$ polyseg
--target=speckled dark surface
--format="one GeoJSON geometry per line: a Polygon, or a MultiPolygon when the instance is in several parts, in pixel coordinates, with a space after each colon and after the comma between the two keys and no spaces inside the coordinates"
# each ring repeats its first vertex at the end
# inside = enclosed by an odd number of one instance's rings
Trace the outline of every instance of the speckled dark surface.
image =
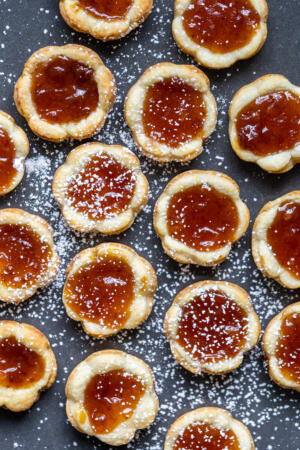
{"type": "Polygon", "coordinates": [[[152,228],[152,213],[153,203],[169,179],[187,168],[213,169],[222,171],[233,177],[240,185],[242,195],[251,210],[252,222],[261,207],[269,200],[299,187],[299,166],[281,176],[265,174],[256,166],[240,161],[231,150],[227,134],[227,113],[229,102],[236,90],[259,76],[269,73],[283,73],[294,83],[299,84],[300,37],[299,28],[300,0],[270,0],[269,34],[266,44],[257,56],[223,71],[205,71],[210,78],[219,106],[219,118],[217,130],[206,143],[204,153],[188,166],[174,164],[167,167],[151,163],[142,158],[143,169],[150,181],[152,196],[149,207],[140,215],[132,228],[122,235],[113,239],[130,245],[152,262],[157,270],[160,284],[153,313],[147,322],[138,329],[98,342],[85,336],[79,325],[67,319],[61,300],[65,266],[78,251],[108,239],[100,236],[75,234],[65,224],[51,195],[51,182],[53,173],[76,143],[51,144],[34,137],[16,110],[13,101],[13,87],[24,63],[32,52],[45,45],[73,43],[81,43],[97,51],[116,76],[118,87],[117,102],[103,130],[95,139],[111,144],[124,144],[138,153],[123,120],[122,107],[126,92],[140,74],[149,66],[160,61],[171,61],[175,63],[193,63],[192,59],[180,52],[171,38],[172,0],[156,0],[153,12],[146,23],[128,37],[116,43],[102,44],[91,38],[72,31],[60,18],[57,0],[0,0],[0,83],[1,89],[0,108],[11,114],[28,133],[31,143],[31,151],[24,180],[16,190],[0,200],[0,207],[19,207],[41,215],[53,225],[62,263],[59,277],[51,286],[18,307],[0,305],[0,317],[28,322],[38,327],[48,335],[57,357],[59,368],[57,382],[28,413],[14,414],[4,411],[0,411],[0,449],[5,450],[19,448],[31,450],[79,448],[83,450],[108,447],[75,431],[67,422],[64,409],[64,386],[68,374],[76,364],[93,351],[106,348],[120,348],[143,358],[152,366],[156,375],[161,408],[155,424],[148,430],[141,432],[127,448],[137,450],[159,450],[163,448],[164,434],[175,418],[188,410],[205,405],[214,405],[226,408],[251,428],[258,450],[300,450],[299,395],[279,388],[270,381],[259,346],[246,357],[243,365],[235,373],[220,377],[207,376],[199,377],[193,376],[176,364],[171,355],[162,331],[163,317],[175,294],[182,288],[195,281],[206,279],[221,279],[235,282],[248,289],[264,327],[269,320],[285,306],[299,299],[299,293],[286,291],[274,282],[264,279],[253,263],[250,251],[250,228],[244,238],[234,248],[228,260],[216,269],[208,269],[180,266],[165,255],[152,228]]]}

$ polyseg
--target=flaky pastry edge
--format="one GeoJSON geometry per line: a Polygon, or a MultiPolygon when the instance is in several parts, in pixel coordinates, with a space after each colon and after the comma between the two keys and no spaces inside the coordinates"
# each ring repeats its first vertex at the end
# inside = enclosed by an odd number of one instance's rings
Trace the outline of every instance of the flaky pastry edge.
{"type": "Polygon", "coordinates": [[[183,24],[183,14],[189,6],[192,0],[175,0],[174,11],[174,19],[172,25],[172,30],[174,39],[180,49],[184,52],[190,55],[200,64],[209,68],[216,69],[220,69],[230,67],[239,60],[247,59],[255,55],[262,48],[267,36],[267,29],[268,7],[266,0],[249,0],[251,4],[259,14],[260,18],[260,23],[258,29],[249,43],[242,47],[233,51],[225,53],[216,53],[205,47],[195,43],[188,35],[185,30],[183,24]]]}
{"type": "Polygon", "coordinates": [[[23,72],[15,85],[14,98],[16,106],[20,114],[24,116],[33,132],[42,138],[50,141],[59,142],[68,139],[74,139],[81,140],[92,136],[101,130],[104,124],[107,116],[114,103],[116,94],[116,86],[114,77],[98,55],[95,52],[84,46],[75,44],[68,44],[64,46],[50,46],[39,49],[28,59],[24,66],[23,72]],[[31,93],[31,83],[32,75],[38,63],[49,60],[54,57],[62,55],[85,64],[94,70],[94,77],[98,86],[99,100],[97,108],[88,117],[83,119],[78,122],[73,122],[61,124],[53,124],[44,119],[39,116],[34,104],[31,93]]]}
{"type": "Polygon", "coordinates": [[[212,374],[222,374],[230,372],[236,369],[242,364],[245,353],[251,350],[258,342],[261,330],[260,320],[255,312],[248,293],[238,285],[229,282],[219,281],[202,281],[191,285],[179,292],[174,299],[172,304],[165,317],[164,326],[166,336],[170,344],[171,351],[176,360],[180,364],[187,370],[195,374],[200,374],[204,372],[212,374]],[[248,319],[248,327],[246,341],[245,345],[241,348],[238,354],[231,358],[218,361],[219,362],[202,363],[185,350],[176,339],[179,320],[183,306],[193,300],[193,298],[201,293],[210,290],[215,290],[224,293],[229,299],[237,304],[247,313],[248,319]]]}
{"type": "Polygon", "coordinates": [[[157,277],[152,265],[145,259],[140,256],[131,248],[125,245],[118,243],[103,243],[95,247],[86,249],[77,254],[67,267],[67,277],[63,293],[63,300],[66,311],[69,317],[76,321],[80,322],[85,332],[90,335],[99,338],[104,338],[117,333],[124,329],[132,329],[137,327],[148,318],[152,310],[154,302],[154,297],[157,287],[157,277]],[[133,272],[135,285],[134,290],[134,298],[130,306],[130,314],[128,319],[122,328],[113,328],[101,325],[93,322],[81,317],[68,305],[66,289],[69,277],[73,276],[81,268],[97,261],[100,257],[115,256],[126,262],[131,268],[133,272]]]}
{"type": "Polygon", "coordinates": [[[18,186],[22,179],[24,175],[25,169],[25,159],[28,155],[29,151],[29,141],[25,133],[22,128],[18,126],[13,118],[5,112],[0,110],[0,127],[4,129],[8,134],[12,141],[15,147],[14,167],[16,170],[15,176],[7,188],[0,193],[0,196],[4,195],[10,192],[18,186]]]}
{"type": "Polygon", "coordinates": [[[180,263],[189,264],[194,264],[202,266],[214,266],[224,261],[227,257],[234,243],[241,238],[248,228],[250,217],[249,209],[240,197],[240,189],[236,182],[228,176],[222,173],[214,171],[191,170],[182,173],[176,176],[169,182],[156,202],[154,209],[154,227],[156,232],[161,239],[164,251],[173,259],[180,263]],[[207,252],[199,251],[195,250],[183,243],[173,238],[168,234],[167,225],[167,214],[168,204],[173,195],[190,187],[205,183],[231,197],[235,203],[239,217],[239,224],[233,242],[216,250],[207,252]]]}
{"type": "Polygon", "coordinates": [[[239,442],[241,449],[246,450],[255,450],[254,442],[251,434],[248,428],[241,422],[233,418],[229,411],[215,407],[202,407],[182,415],[172,424],[167,433],[164,446],[164,450],[173,450],[177,438],[186,428],[194,423],[201,422],[210,424],[220,428],[233,431],[239,442]]]}
{"type": "Polygon", "coordinates": [[[148,427],[154,420],[157,414],[159,406],[158,398],[155,392],[154,381],[154,375],[151,369],[145,362],[138,358],[121,351],[113,350],[104,350],[92,354],[74,368],[68,379],[66,386],[66,395],[67,399],[66,408],[67,415],[70,422],[74,428],[83,433],[94,436],[101,441],[110,445],[118,446],[127,444],[133,439],[136,431],[148,427]],[[118,425],[112,432],[105,434],[95,434],[89,422],[88,416],[83,405],[84,391],[89,381],[94,375],[118,369],[124,370],[136,376],[144,382],[145,391],[139,402],[132,416],[127,420],[118,425]],[[85,419],[83,423],[83,416],[85,419]]]}
{"type": "Polygon", "coordinates": [[[208,77],[199,69],[190,65],[179,65],[171,63],[159,63],[147,69],[130,89],[125,100],[124,109],[125,119],[132,133],[134,139],[141,152],[146,156],[160,162],[179,161],[188,161],[194,159],[203,152],[203,143],[208,136],[212,134],[216,127],[217,115],[217,105],[214,97],[210,90],[210,83],[208,77]],[[149,87],[157,82],[169,77],[177,77],[201,92],[206,106],[206,117],[203,128],[199,134],[189,142],[176,147],[172,147],[158,142],[150,138],[145,134],[142,117],[144,101],[149,87]]]}
{"type": "Polygon", "coordinates": [[[64,217],[70,227],[82,232],[97,232],[108,235],[118,234],[126,230],[131,226],[138,215],[148,202],[149,196],[149,185],[147,179],[141,170],[140,163],[136,155],[125,147],[114,145],[107,145],[96,142],[92,142],[80,146],[71,151],[63,165],[58,168],[54,175],[52,187],[53,194],[60,207],[64,217]],[[120,213],[104,219],[90,219],[87,215],[80,212],[70,205],[68,200],[67,193],[68,185],[73,176],[79,173],[93,157],[105,153],[134,173],[136,185],[134,194],[126,210],[120,213]]]}
{"type": "Polygon", "coordinates": [[[236,125],[237,116],[242,109],[258,97],[272,93],[281,90],[289,90],[300,97],[300,87],[294,85],[285,76],[274,74],[269,74],[261,77],[249,84],[244,86],[236,92],[231,102],[229,110],[229,135],[232,148],[239,158],[245,161],[255,163],[264,170],[270,173],[284,173],[292,169],[296,163],[300,162],[300,143],[296,145],[292,149],[281,151],[264,156],[257,155],[251,151],[242,148],[239,143],[236,125]]]}
{"type": "Polygon", "coordinates": [[[124,37],[146,20],[152,9],[153,5],[153,0],[134,0],[126,16],[122,19],[110,21],[95,17],[81,7],[77,0],[60,0],[59,4],[60,12],[63,18],[68,25],[75,30],[84,33],[92,35],[95,38],[103,41],[116,40],[124,37]]]}
{"type": "Polygon", "coordinates": [[[272,224],[276,216],[278,208],[282,203],[288,200],[295,201],[300,203],[300,191],[292,191],[274,200],[267,203],[260,211],[254,223],[252,234],[252,254],[256,265],[261,272],[268,278],[272,278],[285,287],[291,289],[296,289],[300,288],[300,280],[280,265],[267,240],[267,230],[272,224]]]}
{"type": "Polygon", "coordinates": [[[265,331],[263,338],[263,348],[265,356],[268,362],[268,366],[270,378],[277,384],[281,387],[287,389],[293,389],[300,392],[300,383],[296,383],[284,376],[279,366],[277,358],[275,355],[277,341],[280,336],[280,331],[282,322],[285,318],[291,314],[296,313],[300,313],[300,302],[297,302],[286,307],[277,315],[270,321],[265,331]]]}
{"type": "Polygon", "coordinates": [[[45,371],[43,377],[32,386],[21,388],[7,388],[0,385],[0,406],[14,412],[20,412],[28,409],[39,399],[41,391],[51,387],[55,380],[57,372],[57,366],[56,359],[49,342],[45,335],[39,330],[33,326],[25,323],[20,323],[13,321],[2,320],[0,323],[0,339],[7,338],[13,336],[20,342],[27,347],[33,350],[41,356],[45,363],[45,371]]]}
{"type": "Polygon", "coordinates": [[[48,223],[48,222],[39,216],[31,214],[23,210],[14,208],[0,209],[0,225],[5,224],[25,225],[29,226],[32,230],[38,234],[42,242],[46,242],[49,246],[51,253],[50,259],[48,263],[48,269],[43,276],[39,276],[31,287],[17,288],[11,288],[0,282],[0,301],[11,303],[19,303],[24,301],[36,293],[37,290],[46,286],[54,280],[58,273],[60,262],[53,238],[53,232],[52,228],[48,223]]]}

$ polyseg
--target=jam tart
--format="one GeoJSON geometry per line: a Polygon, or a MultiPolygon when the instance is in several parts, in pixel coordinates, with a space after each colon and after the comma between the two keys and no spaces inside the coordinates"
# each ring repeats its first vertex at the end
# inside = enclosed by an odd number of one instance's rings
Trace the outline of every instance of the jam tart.
{"type": "Polygon", "coordinates": [[[203,141],[215,130],[217,117],[217,107],[215,99],[210,90],[210,82],[206,75],[199,69],[190,65],[178,65],[170,63],[159,63],[147,69],[144,73],[128,92],[125,103],[125,119],[133,134],[134,139],[142,152],[147,156],[160,162],[177,161],[187,161],[195,158],[203,151],[203,141]]]}
{"type": "Polygon", "coordinates": [[[259,213],[254,224],[252,236],[252,251],[255,263],[265,276],[272,278],[285,287],[291,289],[296,289],[300,288],[300,191],[293,191],[276,199],[266,204],[259,213]]]}
{"type": "Polygon", "coordinates": [[[114,77],[97,54],[88,48],[80,45],[70,44],[63,46],[49,46],[38,50],[27,60],[22,74],[16,84],[14,94],[15,102],[20,114],[24,116],[33,132],[45,139],[57,142],[72,138],[81,140],[92,136],[102,128],[108,113],[115,101],[116,87],[114,77]]]}
{"type": "Polygon", "coordinates": [[[263,169],[272,173],[281,173],[289,171],[300,159],[300,87],[293,85],[288,79],[281,75],[266,75],[239,89],[233,98],[229,112],[230,117],[229,134],[232,147],[236,154],[243,160],[256,163],[263,169]]]}
{"type": "Polygon", "coordinates": [[[45,335],[36,328],[28,324],[4,320],[0,322],[0,406],[15,412],[23,411],[29,409],[38,399],[42,390],[50,388],[55,381],[57,370],[57,366],[55,356],[45,335]]]}
{"type": "Polygon", "coordinates": [[[258,52],[265,42],[267,35],[267,26],[268,8],[266,0],[175,0],[174,17],[172,27],[174,39],[182,51],[193,56],[198,63],[209,68],[218,69],[229,67],[239,60],[249,58],[258,52]]]}
{"type": "Polygon", "coordinates": [[[0,110],[0,196],[8,193],[15,189],[22,179],[24,174],[25,165],[24,162],[29,152],[29,141],[24,131],[18,126],[16,124],[13,118],[4,112],[0,110]]]}
{"type": "Polygon", "coordinates": [[[204,372],[215,374],[222,374],[230,372],[239,367],[243,360],[244,354],[254,347],[258,341],[261,329],[259,319],[254,310],[247,292],[239,286],[228,282],[216,281],[203,281],[191,285],[180,292],[175,298],[165,317],[165,332],[171,346],[171,350],[176,360],[186,369],[196,374],[204,372]]]}
{"type": "Polygon", "coordinates": [[[269,371],[270,376],[274,382],[284,388],[294,389],[300,393],[300,302],[290,305],[285,308],[275,317],[271,320],[266,329],[263,340],[263,347],[265,355],[268,361],[269,371]]]}
{"type": "Polygon", "coordinates": [[[32,296],[39,289],[49,284],[57,276],[59,265],[59,260],[53,240],[53,232],[51,227],[45,220],[38,216],[30,214],[25,211],[18,209],[2,209],[0,212],[0,301],[16,303],[22,302],[32,296]]]}
{"type": "Polygon", "coordinates": [[[153,0],[60,0],[59,6],[61,14],[68,25],[77,31],[90,34],[97,39],[105,41],[120,39],[128,34],[146,20],[151,11],[153,4],[153,0]]]}
{"type": "Polygon", "coordinates": [[[164,250],[172,258],[181,263],[189,263],[204,266],[213,266],[224,261],[230,252],[233,243],[240,239],[247,229],[249,222],[249,210],[240,198],[239,186],[231,178],[219,172],[212,171],[190,170],[176,176],[170,181],[157,201],[154,210],[154,228],[161,239],[164,250]]]}
{"type": "Polygon", "coordinates": [[[67,415],[72,425],[80,432],[94,436],[103,442],[114,446],[125,445],[133,439],[136,431],[148,427],[154,420],[157,414],[159,405],[154,386],[154,376],[149,366],[140,359],[124,352],[113,350],[104,350],[92,354],[77,366],[69,376],[66,387],[67,404],[66,405],[67,415]]]}
{"type": "Polygon", "coordinates": [[[255,450],[254,441],[248,428],[241,422],[233,418],[231,414],[226,410],[214,407],[204,407],[189,412],[179,417],[172,425],[167,433],[164,448],[164,450],[197,450],[204,449],[225,450],[255,450]]]}
{"type": "Polygon", "coordinates": [[[53,194],[60,206],[63,214],[70,227],[83,232],[96,231],[105,234],[117,234],[123,232],[131,226],[137,215],[148,202],[149,190],[148,181],[141,171],[139,159],[125,147],[114,145],[107,145],[95,142],[82,145],[74,149],[68,156],[65,163],[56,171],[53,182],[53,194]]]}
{"type": "Polygon", "coordinates": [[[135,328],[147,319],[152,309],[154,301],[154,295],[157,288],[157,280],[155,272],[151,264],[129,247],[118,243],[104,243],[95,247],[81,251],[73,260],[68,267],[66,281],[63,294],[63,300],[68,315],[73,319],[81,323],[85,332],[98,338],[106,337],[116,333],[123,329],[130,329],[135,328]]]}

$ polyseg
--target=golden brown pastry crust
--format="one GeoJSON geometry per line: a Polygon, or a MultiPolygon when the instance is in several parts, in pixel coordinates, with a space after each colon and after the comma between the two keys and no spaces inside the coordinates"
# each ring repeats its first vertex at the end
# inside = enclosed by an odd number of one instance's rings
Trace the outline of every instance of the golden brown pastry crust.
{"type": "Polygon", "coordinates": [[[300,144],[297,144],[294,148],[264,156],[257,155],[250,151],[242,148],[239,144],[236,126],[236,122],[239,112],[246,106],[258,97],[280,90],[289,90],[300,97],[300,87],[293,85],[285,76],[273,74],[268,74],[257,79],[253,82],[244,86],[236,92],[231,102],[229,113],[230,120],[229,125],[229,135],[232,147],[238,157],[247,162],[253,162],[257,164],[264,170],[271,173],[283,173],[292,169],[296,163],[300,162],[300,144]]]}
{"type": "Polygon", "coordinates": [[[300,288],[300,280],[294,276],[283,267],[279,263],[267,241],[267,231],[275,218],[279,206],[286,200],[300,202],[300,191],[293,191],[267,203],[260,211],[254,223],[252,234],[252,255],[257,266],[265,276],[274,279],[283,286],[290,289],[296,289],[300,288]]]}
{"type": "Polygon", "coordinates": [[[275,352],[277,341],[280,336],[280,330],[282,322],[286,317],[293,313],[297,313],[300,314],[300,302],[292,304],[285,308],[277,315],[270,321],[265,331],[263,339],[263,349],[268,362],[269,374],[272,380],[277,384],[283,388],[288,389],[293,389],[300,392],[300,384],[293,381],[285,376],[280,369],[277,358],[275,355],[275,352]]]}
{"type": "Polygon", "coordinates": [[[193,373],[198,374],[205,372],[215,374],[222,374],[230,372],[239,367],[243,361],[244,354],[252,349],[257,343],[259,339],[261,328],[259,319],[253,308],[249,295],[244,289],[232,283],[220,281],[203,281],[191,285],[181,291],[175,298],[169,310],[167,311],[164,324],[165,332],[170,344],[172,353],[176,360],[187,370],[193,373]],[[217,362],[203,363],[191,356],[177,341],[177,330],[182,308],[194,298],[201,293],[210,290],[215,290],[224,294],[243,309],[247,313],[248,319],[247,341],[235,357],[228,359],[224,359],[217,362]]]}
{"type": "Polygon", "coordinates": [[[15,147],[15,161],[14,166],[16,170],[16,174],[15,176],[9,185],[5,190],[1,191],[0,195],[4,195],[10,192],[18,186],[22,179],[24,174],[25,168],[25,159],[29,152],[29,142],[27,136],[23,130],[16,124],[14,119],[9,115],[3,111],[0,110],[0,128],[4,129],[8,134],[12,141],[15,147]]]}
{"type": "Polygon", "coordinates": [[[41,391],[51,387],[55,380],[57,372],[57,366],[56,359],[49,342],[45,335],[39,330],[29,324],[3,320],[4,321],[0,321],[0,339],[7,338],[13,336],[20,342],[27,347],[33,350],[41,356],[45,363],[45,369],[43,377],[33,385],[26,388],[7,388],[0,385],[0,407],[8,409],[14,412],[19,412],[29,409],[39,398],[41,391]]]}
{"type": "Polygon", "coordinates": [[[239,187],[235,181],[223,173],[212,171],[191,170],[182,173],[174,177],[167,185],[155,204],[154,213],[154,229],[161,239],[164,250],[170,257],[181,263],[188,264],[196,264],[202,266],[214,266],[224,261],[230,252],[233,243],[240,239],[247,229],[249,224],[249,211],[245,203],[241,200],[239,187]],[[167,225],[167,212],[168,204],[173,195],[192,186],[205,183],[226,194],[235,202],[239,217],[239,225],[235,233],[234,241],[225,246],[213,251],[203,252],[195,250],[183,243],[176,240],[168,234],[167,225]]]}
{"type": "Polygon", "coordinates": [[[202,65],[214,69],[220,69],[229,67],[239,60],[247,59],[253,56],[262,48],[267,36],[267,29],[268,7],[266,0],[249,0],[252,5],[259,14],[260,18],[260,24],[256,33],[248,44],[236,50],[222,54],[213,52],[209,49],[194,42],[187,34],[182,23],[184,13],[191,3],[191,0],[175,0],[174,13],[174,19],[172,25],[173,36],[177,44],[182,51],[194,57],[197,62],[202,65]]]}
{"type": "Polygon", "coordinates": [[[159,402],[154,387],[154,376],[150,367],[140,359],[121,351],[113,350],[104,350],[92,354],[78,365],[75,368],[69,376],[66,387],[66,394],[67,400],[66,409],[68,418],[74,428],[83,433],[96,437],[101,441],[114,446],[124,445],[130,442],[134,437],[136,430],[148,427],[154,420],[157,414],[159,406],[159,402]],[[91,427],[88,417],[84,409],[83,402],[84,391],[92,376],[101,373],[105,373],[109,371],[118,369],[127,371],[142,380],[145,387],[145,391],[138,404],[132,416],[127,420],[119,425],[110,433],[99,435],[95,434],[91,427]],[[81,417],[85,417],[84,423],[81,417]]]}
{"type": "Polygon", "coordinates": [[[130,151],[124,147],[116,145],[107,145],[96,142],[81,145],[70,152],[64,164],[58,168],[54,176],[53,183],[53,194],[61,209],[63,215],[70,227],[82,232],[90,232],[94,231],[109,235],[121,233],[130,227],[138,214],[148,202],[149,194],[149,185],[147,179],[144,175],[141,170],[139,159],[130,151]],[[128,169],[134,171],[136,185],[134,193],[130,203],[125,211],[108,218],[99,220],[92,220],[87,215],[77,211],[69,204],[67,194],[67,188],[71,178],[82,170],[92,157],[103,153],[107,154],[128,169]]]}
{"type": "Polygon", "coordinates": [[[217,105],[214,97],[210,90],[210,83],[208,77],[199,69],[190,65],[180,65],[169,63],[160,63],[153,66],[149,67],[128,92],[125,102],[124,112],[126,121],[132,132],[134,140],[142,152],[148,157],[162,162],[177,161],[188,161],[197,157],[203,150],[203,141],[215,130],[217,118],[217,105]],[[162,79],[172,77],[177,77],[201,92],[206,106],[206,118],[203,126],[198,135],[188,143],[182,144],[174,148],[156,141],[146,135],[143,127],[142,114],[144,101],[149,87],[162,79]]]}
{"type": "Polygon", "coordinates": [[[83,9],[80,5],[77,0],[60,0],[59,4],[61,15],[69,26],[77,31],[89,34],[98,39],[104,41],[120,39],[128,34],[146,20],[151,11],[153,4],[153,0],[133,0],[133,3],[125,17],[122,19],[110,21],[94,17],[93,15],[83,9]]]}
{"type": "Polygon", "coordinates": [[[154,297],[157,287],[157,279],[156,274],[151,264],[145,259],[140,256],[131,248],[125,245],[117,243],[103,243],[95,247],[84,250],[77,254],[67,268],[67,278],[63,294],[63,300],[68,316],[74,320],[81,322],[83,328],[86,333],[98,338],[103,338],[115,334],[123,329],[132,329],[137,327],[148,318],[152,310],[154,301],[154,297]],[[126,262],[131,268],[133,272],[135,281],[135,286],[134,290],[135,294],[134,299],[130,307],[130,315],[124,326],[118,329],[107,327],[93,322],[81,317],[69,307],[67,300],[66,287],[69,278],[77,273],[80,268],[87,266],[96,261],[102,257],[110,257],[115,256],[126,262]]]}
{"type": "Polygon", "coordinates": [[[12,288],[7,286],[0,282],[0,301],[11,303],[18,303],[22,302],[35,294],[38,289],[46,286],[54,280],[58,273],[59,266],[60,262],[53,239],[53,231],[50,225],[42,218],[40,216],[34,215],[20,209],[10,208],[0,210],[0,225],[5,224],[26,225],[39,235],[42,241],[48,244],[52,255],[50,256],[47,271],[38,278],[35,283],[29,287],[19,288],[12,288]]]}
{"type": "Polygon", "coordinates": [[[238,440],[242,450],[255,450],[255,447],[253,439],[249,430],[243,423],[233,418],[231,414],[226,410],[220,408],[210,407],[204,407],[189,412],[181,416],[172,424],[167,433],[164,448],[164,450],[173,450],[177,437],[189,426],[196,422],[202,422],[214,425],[220,428],[229,429],[234,432],[238,440]]]}
{"type": "Polygon", "coordinates": [[[116,92],[116,88],[114,76],[104,64],[99,56],[94,52],[88,48],[80,45],[73,44],[69,44],[64,46],[50,46],[42,48],[35,52],[28,60],[25,64],[23,72],[16,84],[14,94],[15,103],[20,114],[24,116],[33,132],[42,138],[48,140],[58,142],[71,138],[81,140],[92,136],[101,130],[104,124],[108,113],[114,104],[116,92]],[[64,124],[52,124],[41,118],[38,114],[33,101],[30,88],[32,76],[38,63],[42,62],[61,55],[65,56],[85,64],[94,70],[94,77],[98,86],[99,94],[99,100],[97,108],[86,118],[76,123],[72,122],[64,124]]]}

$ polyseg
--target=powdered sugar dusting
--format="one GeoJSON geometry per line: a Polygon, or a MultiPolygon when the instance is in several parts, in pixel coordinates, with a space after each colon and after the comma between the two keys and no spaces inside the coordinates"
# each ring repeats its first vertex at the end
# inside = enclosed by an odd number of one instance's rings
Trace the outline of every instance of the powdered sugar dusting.
{"type": "Polygon", "coordinates": [[[268,175],[255,166],[238,160],[230,148],[227,132],[227,113],[229,102],[234,92],[243,85],[266,73],[284,73],[290,80],[296,82],[298,73],[294,64],[298,39],[298,28],[292,25],[300,6],[298,0],[290,0],[279,5],[277,0],[269,0],[272,30],[265,46],[260,54],[225,71],[205,71],[210,78],[219,109],[217,131],[206,141],[204,153],[189,165],[171,164],[163,166],[141,157],[142,169],[150,181],[151,203],[137,218],[133,226],[120,236],[112,237],[76,233],[67,227],[52,196],[51,185],[54,172],[77,142],[67,142],[59,144],[48,143],[34,136],[18,114],[13,103],[13,88],[25,62],[32,52],[45,45],[61,45],[72,42],[86,45],[99,53],[116,77],[118,92],[115,106],[105,126],[94,139],[105,143],[125,145],[139,155],[123,117],[123,101],[129,88],[146,68],[158,62],[193,63],[192,59],[178,50],[171,37],[172,0],[156,0],[153,12],[146,23],[125,39],[112,43],[102,44],[87,36],[74,32],[63,21],[58,12],[57,3],[44,0],[0,0],[1,33],[0,56],[1,109],[11,114],[30,136],[31,149],[24,180],[15,191],[1,199],[1,207],[18,207],[46,218],[54,228],[56,242],[62,263],[58,278],[48,287],[20,306],[0,305],[0,317],[28,322],[40,328],[50,339],[59,364],[58,378],[53,388],[42,395],[41,399],[30,412],[17,416],[1,411],[3,449],[74,449],[111,448],[77,432],[68,424],[64,410],[65,402],[64,387],[68,375],[75,365],[94,351],[107,348],[119,348],[141,357],[154,368],[161,405],[155,424],[145,431],[141,431],[127,448],[134,450],[161,450],[166,430],[180,414],[197,407],[214,405],[228,409],[251,429],[258,450],[300,449],[300,423],[299,397],[296,393],[280,389],[268,377],[260,345],[247,355],[241,367],[231,374],[222,376],[193,376],[175,362],[163,333],[163,318],[177,292],[189,284],[205,279],[224,280],[236,283],[248,290],[264,328],[267,322],[285,306],[298,300],[298,293],[283,289],[275,282],[265,279],[255,267],[250,250],[250,230],[233,249],[227,261],[213,269],[179,265],[165,255],[152,226],[153,204],[169,180],[178,173],[191,168],[219,170],[233,177],[241,186],[241,196],[250,208],[252,221],[265,202],[298,187],[297,169],[282,176],[268,175]],[[67,318],[61,299],[66,267],[72,257],[79,251],[102,242],[112,240],[129,245],[152,262],[158,274],[159,287],[153,312],[147,322],[137,329],[121,333],[104,341],[97,341],[86,336],[79,325],[67,318]]]}

